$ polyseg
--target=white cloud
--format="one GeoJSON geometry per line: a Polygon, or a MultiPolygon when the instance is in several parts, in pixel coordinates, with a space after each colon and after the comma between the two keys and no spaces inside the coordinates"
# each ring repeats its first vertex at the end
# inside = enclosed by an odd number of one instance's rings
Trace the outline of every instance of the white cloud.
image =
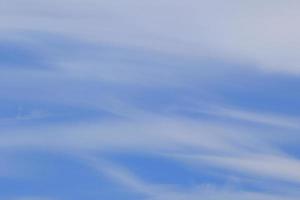
{"type": "MultiPolygon", "coordinates": [[[[224,150],[233,148],[226,141],[231,139],[238,135],[232,134],[230,128],[223,130],[224,127],[214,127],[214,124],[197,124],[197,122],[181,119],[155,116],[147,117],[138,115],[133,118],[124,121],[116,120],[109,121],[88,123],[83,123],[75,125],[73,123],[54,126],[53,125],[36,128],[21,129],[7,131],[1,135],[0,148],[35,148],[33,147],[43,148],[82,149],[100,149],[108,149],[115,150],[120,148],[131,149],[138,149],[147,151],[172,150],[182,147],[194,147],[213,150],[223,149],[224,150]],[[201,141],[202,137],[206,139],[201,141]]],[[[240,135],[239,137],[244,137],[240,135]]]]}
{"type": "Polygon", "coordinates": [[[211,1],[203,1],[189,0],[184,2],[167,0],[153,2],[144,0],[110,1],[98,1],[92,0],[84,1],[71,0],[38,2],[33,0],[25,2],[18,0],[1,1],[1,30],[10,32],[10,36],[19,31],[31,30],[36,31],[43,31],[67,35],[69,37],[80,38],[86,41],[95,41],[122,45],[137,46],[180,55],[184,56],[218,58],[259,67],[265,70],[272,70],[299,74],[300,70],[299,51],[300,41],[299,34],[300,30],[297,23],[300,19],[298,12],[300,6],[299,2],[292,0],[262,1],[257,0],[249,2],[233,0],[224,2],[215,0],[211,1]]]}
{"type": "Polygon", "coordinates": [[[216,187],[212,185],[207,185],[203,184],[192,188],[182,188],[176,185],[171,185],[155,184],[146,182],[142,180],[138,177],[133,172],[109,162],[100,160],[94,157],[84,158],[85,162],[96,170],[100,173],[105,175],[116,183],[125,187],[136,193],[143,194],[147,200],[184,200],[188,199],[193,200],[225,200],[229,199],[244,200],[297,200],[297,194],[289,194],[288,191],[280,192],[276,191],[272,192],[254,192],[249,190],[241,189],[237,189],[233,187],[216,187]]]}
{"type": "MultiPolygon", "coordinates": [[[[206,77],[209,73],[198,66],[181,65],[176,67],[163,64],[152,66],[120,62],[113,59],[100,64],[96,54],[89,57],[71,56],[67,60],[64,55],[49,59],[56,68],[51,70],[1,69],[0,82],[1,96],[10,99],[32,102],[46,102],[103,110],[124,117],[121,121],[116,119],[89,123],[69,124],[50,124],[33,128],[29,127],[5,128],[0,135],[0,151],[48,150],[76,154],[87,154],[91,152],[114,151],[120,150],[157,153],[196,166],[203,163],[240,172],[253,177],[262,176],[267,179],[283,180],[299,184],[300,175],[297,169],[300,167],[299,160],[286,155],[276,142],[280,141],[282,145],[290,145],[287,141],[296,140],[299,136],[292,134],[290,128],[299,130],[298,119],[270,114],[223,108],[208,110],[206,114],[271,126],[263,129],[246,125],[241,126],[238,122],[226,125],[212,120],[191,119],[150,113],[131,107],[119,94],[125,84],[128,88],[149,86],[153,87],[191,85],[189,80],[205,80],[199,89],[210,90],[206,86],[207,81],[218,82],[218,76],[206,77]],[[117,84],[116,88],[108,91],[91,89],[89,84],[95,81],[117,84]],[[281,127],[277,133],[269,127],[281,127]]],[[[212,59],[222,60],[258,68],[268,71],[277,71],[294,74],[300,74],[300,30],[298,25],[300,4],[296,1],[289,0],[261,1],[256,0],[249,2],[233,0],[224,1],[168,0],[153,1],[139,0],[114,1],[94,0],[47,0],[42,2],[34,0],[0,0],[0,38],[5,40],[26,41],[38,50],[51,47],[40,47],[37,40],[28,33],[37,31],[42,34],[54,34],[92,44],[108,44],[118,47],[135,48],[158,53],[169,58],[176,56],[190,61],[212,59]]],[[[223,190],[219,188],[198,188],[185,191],[149,184],[124,169],[104,162],[88,161],[88,163],[117,181],[139,192],[147,194],[151,200],[199,199],[199,195],[206,200],[224,199],[263,200],[297,199],[277,194],[255,193],[247,191],[223,190]]],[[[20,117],[28,119],[44,117],[43,113],[39,112],[20,117]]],[[[212,67],[211,71],[221,71],[222,65],[212,67]]]]}
{"type": "Polygon", "coordinates": [[[267,125],[280,127],[296,129],[299,129],[300,127],[299,125],[300,119],[296,117],[284,116],[274,114],[264,113],[252,111],[243,110],[231,108],[221,107],[213,107],[205,111],[199,111],[206,113],[222,117],[229,118],[246,121],[262,124],[267,125]]]}
{"type": "Polygon", "coordinates": [[[292,182],[300,183],[300,174],[298,170],[300,166],[300,162],[298,159],[290,157],[286,155],[278,154],[280,155],[273,154],[270,155],[262,153],[249,153],[236,156],[213,156],[191,155],[179,155],[178,158],[197,165],[197,163],[200,165],[205,164],[212,165],[221,168],[229,169],[235,172],[240,172],[249,175],[267,178],[273,178],[276,180],[280,180],[292,182]]]}
{"type": "MultiPolygon", "coordinates": [[[[84,157],[97,152],[130,152],[149,153],[164,156],[168,159],[175,159],[180,162],[196,169],[200,165],[212,166],[222,169],[228,169],[248,176],[257,179],[258,176],[267,180],[285,181],[296,184],[300,184],[300,175],[297,169],[300,167],[300,160],[287,155],[274,141],[280,140],[281,145],[291,145],[285,140],[281,140],[282,135],[271,131],[267,128],[262,129],[244,125],[242,127],[238,124],[224,124],[214,121],[168,116],[164,117],[142,111],[125,109],[118,112],[127,113],[126,118],[75,124],[73,123],[52,124],[36,127],[24,127],[8,128],[0,134],[0,152],[23,152],[29,150],[39,151],[44,150],[83,157],[87,163],[123,185],[127,185],[140,193],[150,195],[150,199],[156,200],[165,199],[196,199],[199,195],[209,199],[226,199],[231,198],[242,199],[284,199],[280,195],[253,193],[245,191],[224,191],[220,188],[205,190],[197,188],[190,191],[176,190],[145,183],[140,178],[130,178],[135,176],[119,167],[113,167],[108,163],[84,157]],[[271,133],[272,137],[265,137],[271,133]]],[[[276,127],[278,123],[270,123],[269,119],[284,119],[283,127],[290,127],[289,118],[280,117],[267,114],[255,113],[255,117],[249,120],[257,123],[265,123],[276,127]]],[[[283,128],[285,137],[291,140],[295,139],[294,134],[283,128]]],[[[247,121],[250,118],[237,115],[233,116],[247,121]]],[[[221,116],[229,117],[221,112],[221,116]]],[[[235,113],[240,111],[231,111],[235,113]]]]}
{"type": "MultiPolygon", "coordinates": [[[[32,128],[10,129],[0,135],[0,150],[21,151],[32,149],[38,150],[43,149],[51,151],[59,151],[65,153],[79,153],[117,151],[122,151],[152,153],[162,155],[185,162],[197,165],[200,161],[210,164],[211,163],[222,168],[226,168],[235,169],[244,173],[264,175],[267,178],[275,178],[279,180],[287,180],[293,182],[300,182],[300,175],[296,169],[300,166],[299,161],[284,154],[282,150],[276,144],[276,139],[281,138],[281,135],[273,135],[271,138],[266,136],[267,129],[262,130],[251,127],[244,127],[242,128],[237,125],[226,125],[221,123],[174,117],[164,117],[153,115],[145,115],[137,114],[127,118],[126,120],[109,120],[90,123],[84,123],[75,125],[72,123],[59,125],[41,126],[38,128],[32,128]]],[[[294,134],[285,130],[285,138],[294,138],[294,134]]],[[[282,144],[289,145],[288,141],[280,140],[282,144]]]]}

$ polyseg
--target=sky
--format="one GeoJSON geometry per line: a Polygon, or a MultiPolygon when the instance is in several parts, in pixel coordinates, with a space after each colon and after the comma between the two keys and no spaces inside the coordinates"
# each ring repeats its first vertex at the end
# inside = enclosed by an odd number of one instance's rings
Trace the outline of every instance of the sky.
{"type": "Polygon", "coordinates": [[[215,0],[153,0],[43,0],[0,0],[0,200],[166,200],[296,200],[300,198],[300,16],[300,2],[295,0],[257,0],[247,1],[229,0],[225,1],[215,0]]]}

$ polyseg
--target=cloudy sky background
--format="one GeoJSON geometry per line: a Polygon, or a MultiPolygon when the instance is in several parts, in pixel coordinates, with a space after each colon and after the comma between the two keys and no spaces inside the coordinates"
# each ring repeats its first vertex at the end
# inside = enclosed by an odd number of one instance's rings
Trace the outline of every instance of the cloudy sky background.
{"type": "Polygon", "coordinates": [[[0,200],[79,200],[83,199],[174,200],[295,200],[300,198],[300,27],[300,4],[297,0],[229,1],[163,0],[154,1],[138,0],[110,1],[94,0],[26,0],[0,0],[0,200]]]}

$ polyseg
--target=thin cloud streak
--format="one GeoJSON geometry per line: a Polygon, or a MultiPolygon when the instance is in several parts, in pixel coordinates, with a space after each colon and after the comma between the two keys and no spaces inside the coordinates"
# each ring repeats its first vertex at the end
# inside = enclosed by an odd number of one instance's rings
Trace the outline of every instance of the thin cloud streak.
{"type": "Polygon", "coordinates": [[[300,161],[287,155],[270,140],[263,135],[259,129],[255,131],[251,128],[241,128],[237,126],[231,126],[213,122],[203,122],[186,118],[164,118],[149,115],[152,117],[135,116],[136,118],[118,121],[98,122],[76,125],[72,124],[68,125],[54,126],[49,127],[47,126],[36,129],[29,128],[20,130],[9,130],[0,135],[0,150],[21,151],[33,149],[37,150],[60,151],[67,153],[78,152],[89,154],[89,152],[112,152],[119,151],[152,153],[160,155],[166,155],[181,161],[197,165],[202,162],[214,165],[218,167],[233,169],[248,174],[258,175],[273,178],[299,183],[300,181],[300,176],[296,169],[300,166],[300,161]]]}
{"type": "MultiPolygon", "coordinates": [[[[144,195],[146,200],[179,200],[194,199],[213,200],[217,199],[268,200],[296,200],[300,195],[297,191],[300,185],[299,135],[300,117],[280,114],[276,106],[282,106],[297,110],[293,105],[284,105],[289,102],[296,104],[300,94],[290,95],[296,92],[300,70],[300,29],[296,22],[300,20],[300,2],[290,0],[241,2],[236,0],[221,1],[173,0],[148,1],[144,0],[108,1],[104,0],[47,0],[40,2],[33,0],[0,0],[0,51],[2,55],[0,59],[0,154],[11,155],[13,161],[17,153],[47,152],[57,155],[71,155],[131,192],[144,195]],[[105,159],[101,160],[92,156],[107,153],[150,154],[177,162],[187,168],[193,168],[199,173],[204,165],[221,172],[225,171],[245,181],[245,177],[256,180],[255,190],[240,183],[228,188],[215,182],[207,184],[205,178],[191,186],[176,184],[167,185],[148,182],[135,171],[105,159]],[[267,78],[266,98],[251,98],[256,95],[260,95],[265,91],[248,92],[248,87],[256,91],[256,80],[263,82],[257,86],[263,86],[267,78]],[[251,102],[256,109],[238,105],[246,96],[252,101],[260,99],[264,102],[251,102]],[[268,105],[271,98],[286,95],[263,112],[258,105],[268,105]],[[280,193],[272,183],[269,187],[265,186],[273,182],[282,183],[280,193]],[[19,113],[17,106],[26,106],[26,113],[19,113]],[[272,91],[267,90],[273,82],[277,82],[272,91]],[[63,116],[66,111],[71,113],[60,118],[51,116],[63,116]],[[289,92],[281,91],[292,86],[289,92]],[[295,100],[287,101],[290,97],[296,97],[295,100]],[[240,94],[243,89],[247,91],[240,94]]],[[[14,171],[24,173],[21,169],[4,164],[1,168],[0,177],[14,177],[14,171]]],[[[34,195],[25,197],[20,196],[21,200],[40,199],[34,195]]]]}
{"type": "Polygon", "coordinates": [[[180,200],[191,199],[210,200],[217,199],[221,200],[230,199],[257,200],[284,200],[297,200],[296,196],[292,195],[284,195],[280,193],[272,192],[253,192],[245,190],[238,190],[231,187],[217,188],[212,185],[198,185],[198,186],[188,190],[175,185],[152,184],[144,181],[139,178],[132,172],[126,169],[116,165],[107,161],[102,161],[95,157],[90,157],[86,158],[83,158],[84,162],[95,170],[104,175],[108,176],[108,178],[121,185],[131,190],[135,193],[142,194],[145,196],[144,200],[180,200]]]}
{"type": "Polygon", "coordinates": [[[4,32],[15,33],[29,30],[42,32],[59,33],[68,37],[79,38],[88,41],[107,42],[124,46],[136,46],[179,55],[196,57],[200,56],[228,60],[238,63],[252,64],[266,71],[274,71],[295,74],[299,74],[299,61],[298,57],[300,39],[299,34],[300,30],[295,22],[299,21],[298,11],[300,6],[298,2],[292,0],[284,1],[252,1],[248,3],[232,0],[226,2],[214,1],[199,1],[191,0],[183,2],[168,0],[157,2],[130,0],[123,2],[89,0],[84,3],[76,0],[48,1],[39,4],[35,1],[30,1],[25,4],[18,0],[2,3],[1,10],[2,16],[1,28],[4,32]]]}

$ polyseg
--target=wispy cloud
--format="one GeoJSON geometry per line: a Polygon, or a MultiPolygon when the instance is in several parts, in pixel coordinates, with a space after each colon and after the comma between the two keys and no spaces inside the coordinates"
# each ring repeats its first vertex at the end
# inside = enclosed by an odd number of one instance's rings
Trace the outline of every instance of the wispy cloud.
{"type": "Polygon", "coordinates": [[[192,188],[187,189],[181,188],[175,185],[152,184],[144,181],[139,178],[132,172],[107,161],[102,161],[95,157],[91,157],[83,160],[92,167],[100,173],[105,174],[109,178],[117,183],[126,187],[136,193],[140,193],[145,195],[145,199],[150,200],[167,200],[202,199],[218,199],[223,200],[227,199],[260,200],[269,200],[273,199],[280,200],[287,199],[292,200],[296,199],[295,194],[289,195],[283,194],[279,192],[256,192],[244,190],[239,190],[233,187],[229,187],[229,186],[221,188],[214,187],[213,185],[199,185],[192,188]]]}
{"type": "MultiPolygon", "coordinates": [[[[141,0],[112,1],[94,0],[47,0],[42,2],[17,0],[0,1],[0,116],[0,153],[3,158],[0,162],[0,177],[13,177],[11,171],[23,171],[18,168],[11,167],[6,157],[16,158],[10,153],[23,152],[53,152],[60,155],[72,155],[123,187],[144,195],[146,200],[214,199],[293,200],[300,196],[296,188],[300,186],[299,161],[299,96],[297,90],[300,60],[299,56],[300,30],[296,23],[300,18],[299,11],[300,3],[292,0],[242,2],[235,0],[222,1],[172,0],[149,1],[141,0]],[[238,184],[232,188],[214,182],[198,181],[191,186],[175,184],[166,185],[147,181],[133,170],[93,155],[115,152],[159,156],[166,160],[174,160],[186,168],[201,171],[204,166],[219,172],[225,171],[243,180],[255,180],[255,189],[238,184]],[[283,183],[280,193],[273,184],[266,189],[271,182],[283,183]],[[19,111],[19,107],[25,107],[25,111],[19,111]],[[284,107],[286,112],[281,112],[280,107],[284,107]]],[[[44,198],[20,194],[21,200],[39,200],[44,198]]]]}
{"type": "MultiPolygon", "coordinates": [[[[82,124],[74,126],[73,124],[54,127],[54,125],[37,128],[30,128],[19,130],[12,130],[2,134],[1,137],[0,148],[9,150],[44,149],[52,151],[75,152],[85,152],[112,151],[123,150],[128,151],[151,152],[160,155],[168,155],[179,160],[197,165],[202,162],[212,164],[222,168],[227,168],[251,174],[258,174],[263,176],[296,182],[300,181],[300,177],[296,169],[300,166],[298,159],[289,157],[284,152],[265,136],[261,130],[242,127],[225,125],[221,123],[200,121],[186,118],[150,116],[150,118],[146,116],[138,115],[138,119],[134,118],[130,119],[113,121],[82,124]]],[[[287,132],[285,137],[293,137],[293,133],[289,136],[287,132]]]]}
{"type": "Polygon", "coordinates": [[[232,0],[225,3],[218,1],[199,1],[191,0],[183,3],[179,1],[165,1],[155,2],[130,0],[123,2],[114,2],[90,0],[83,2],[75,0],[47,1],[40,3],[34,1],[24,2],[17,0],[2,3],[1,10],[2,15],[1,28],[4,32],[15,33],[28,30],[58,33],[75,38],[80,38],[87,41],[94,41],[141,47],[187,56],[199,56],[229,60],[234,62],[253,65],[266,70],[294,73],[299,73],[298,45],[299,41],[299,29],[295,22],[299,21],[299,3],[291,0],[287,1],[252,1],[248,3],[232,0]]]}

